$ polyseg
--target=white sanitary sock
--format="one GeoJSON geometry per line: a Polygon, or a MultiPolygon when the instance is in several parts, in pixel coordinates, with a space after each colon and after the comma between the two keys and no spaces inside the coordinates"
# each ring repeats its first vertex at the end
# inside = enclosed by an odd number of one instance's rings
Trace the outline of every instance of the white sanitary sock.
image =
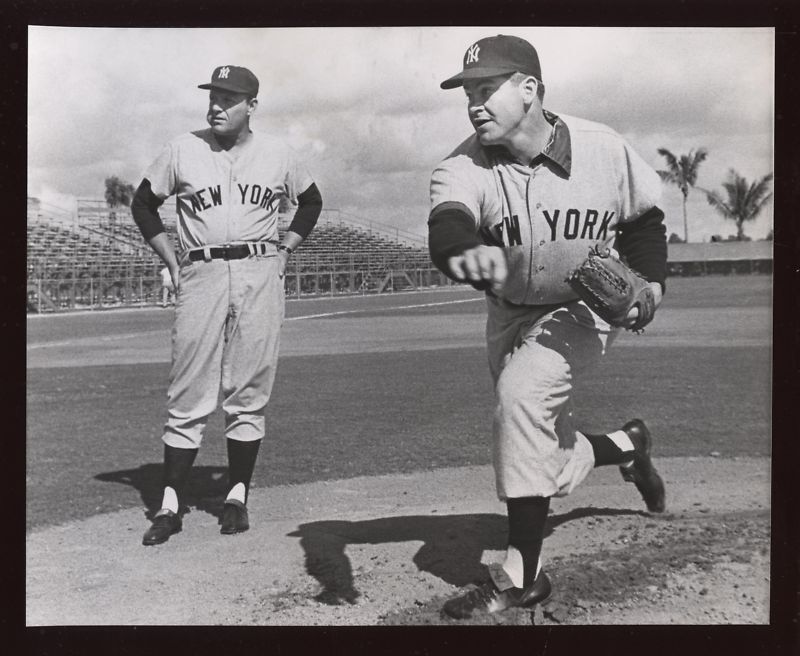
{"type": "MultiPolygon", "coordinates": [[[[628,434],[623,430],[619,430],[608,434],[608,438],[612,440],[617,447],[623,452],[634,451],[635,448],[628,434]]],[[[633,465],[633,460],[632,460],[620,465],[620,466],[627,467],[633,465]]]]}
{"type": "Polygon", "coordinates": [[[245,502],[245,484],[240,482],[233,486],[233,487],[228,494],[226,500],[236,500],[244,504],[245,502]]]}
{"type": "MultiPolygon", "coordinates": [[[[524,579],[524,569],[522,556],[518,549],[510,545],[507,548],[505,561],[503,564],[503,568],[506,572],[516,588],[522,588],[524,579]]],[[[538,559],[536,572],[534,579],[538,575],[541,568],[541,557],[538,559]]]]}
{"type": "Polygon", "coordinates": [[[175,490],[169,486],[164,487],[164,493],[161,508],[169,510],[174,513],[178,513],[179,508],[177,495],[175,490]]]}

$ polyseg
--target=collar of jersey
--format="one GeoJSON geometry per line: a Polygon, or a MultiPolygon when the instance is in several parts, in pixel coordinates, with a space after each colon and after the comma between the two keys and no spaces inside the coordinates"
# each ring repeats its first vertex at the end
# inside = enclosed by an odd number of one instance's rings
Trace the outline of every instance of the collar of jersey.
{"type": "MultiPolygon", "coordinates": [[[[554,129],[551,138],[544,150],[532,160],[526,168],[534,168],[545,159],[549,160],[563,171],[568,178],[571,173],[571,139],[569,129],[565,122],[555,114],[543,109],[543,113],[548,123],[552,125],[554,129]]],[[[518,166],[525,167],[513,159],[505,148],[501,146],[489,146],[488,149],[496,158],[509,159],[518,166]]]]}
{"type": "Polygon", "coordinates": [[[211,128],[207,128],[201,131],[205,133],[205,140],[211,147],[213,151],[222,155],[231,160],[237,160],[241,153],[249,149],[257,134],[251,128],[251,137],[232,154],[229,150],[225,150],[221,145],[217,139],[211,128]]]}
{"type": "Polygon", "coordinates": [[[554,126],[554,130],[552,138],[543,152],[531,162],[531,166],[535,166],[541,158],[547,158],[559,167],[569,176],[571,172],[571,139],[568,127],[561,118],[551,112],[543,109],[543,113],[547,122],[554,126]]]}

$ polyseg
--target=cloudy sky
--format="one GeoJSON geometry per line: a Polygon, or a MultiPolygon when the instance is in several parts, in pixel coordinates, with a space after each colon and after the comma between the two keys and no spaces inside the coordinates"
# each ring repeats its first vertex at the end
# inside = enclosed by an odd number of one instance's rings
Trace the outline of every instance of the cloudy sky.
{"type": "MultiPolygon", "coordinates": [[[[539,51],[546,91],[546,109],[602,122],[620,132],[655,169],[665,166],[656,149],[663,146],[678,155],[701,146],[710,153],[700,170],[698,186],[718,190],[732,167],[751,181],[773,171],[774,33],[773,28],[567,28],[480,27],[196,29],[36,27],[29,28],[28,155],[28,194],[69,209],[77,197],[103,197],[104,179],[113,174],[135,185],[165,142],[183,132],[204,127],[208,93],[197,89],[219,64],[247,65],[262,82],[252,128],[282,136],[299,152],[321,188],[326,206],[362,220],[372,220],[424,235],[430,171],[470,132],[463,90],[440,91],[438,83],[460,70],[463,52],[474,40],[500,32],[527,38],[539,51]]],[[[692,192],[688,206],[691,241],[706,240],[713,234],[735,234],[734,223],[722,220],[698,192],[692,192]]],[[[663,201],[668,231],[684,235],[680,191],[666,187],[663,201]]],[[[745,232],[756,239],[765,236],[772,225],[772,205],[745,232]]]]}

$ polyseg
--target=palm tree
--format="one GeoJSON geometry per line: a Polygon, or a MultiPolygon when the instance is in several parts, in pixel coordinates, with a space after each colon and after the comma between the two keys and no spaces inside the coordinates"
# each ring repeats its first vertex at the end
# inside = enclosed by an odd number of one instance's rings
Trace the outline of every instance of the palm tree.
{"type": "Polygon", "coordinates": [[[667,160],[668,169],[657,171],[664,181],[672,183],[679,187],[683,196],[684,240],[687,244],[689,240],[687,210],[687,199],[690,187],[695,186],[700,165],[706,158],[708,153],[705,148],[693,149],[686,155],[682,155],[678,158],[668,150],[664,148],[660,148],[656,151],[667,160]]]}
{"type": "Polygon", "coordinates": [[[728,181],[723,184],[725,196],[716,192],[705,192],[710,205],[719,211],[723,217],[735,221],[737,228],[737,240],[744,240],[743,226],[744,222],[754,220],[773,195],[769,190],[769,184],[773,177],[771,173],[756,181],[749,183],[732,168],[729,172],[728,181]]]}

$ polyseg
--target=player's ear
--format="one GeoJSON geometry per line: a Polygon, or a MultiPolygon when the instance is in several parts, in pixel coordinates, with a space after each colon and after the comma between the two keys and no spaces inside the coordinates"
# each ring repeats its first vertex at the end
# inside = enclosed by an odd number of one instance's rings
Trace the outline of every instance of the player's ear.
{"type": "Polygon", "coordinates": [[[528,76],[519,84],[520,91],[523,95],[523,98],[526,104],[530,104],[537,96],[538,86],[539,82],[534,76],[528,76]]]}
{"type": "Polygon", "coordinates": [[[252,115],[255,110],[259,101],[255,97],[248,100],[248,110],[247,112],[248,116],[252,115]]]}

